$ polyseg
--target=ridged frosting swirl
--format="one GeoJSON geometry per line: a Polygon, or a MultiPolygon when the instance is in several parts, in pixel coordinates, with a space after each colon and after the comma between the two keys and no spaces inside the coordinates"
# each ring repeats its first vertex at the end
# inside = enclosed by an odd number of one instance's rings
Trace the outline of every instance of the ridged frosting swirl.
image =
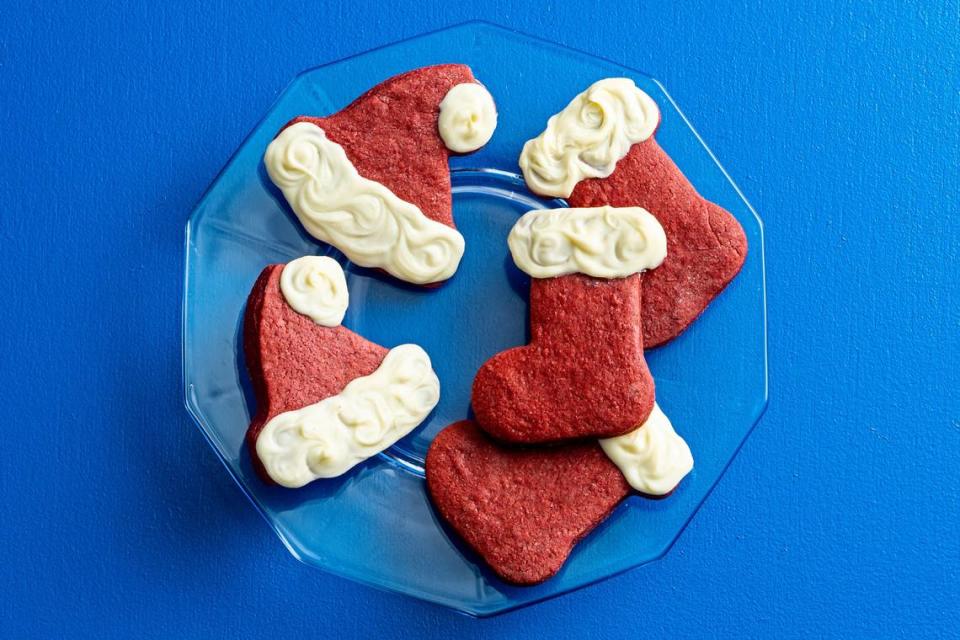
{"type": "Polygon", "coordinates": [[[526,183],[531,190],[540,195],[565,198],[569,197],[577,183],[586,178],[605,178],[612,174],[618,161],[626,155],[633,144],[647,139],[653,134],[659,122],[659,110],[652,98],[636,86],[633,80],[626,78],[607,78],[596,82],[577,96],[560,112],[550,118],[544,131],[537,137],[525,143],[519,161],[526,183]]]}
{"type": "Polygon", "coordinates": [[[508,237],[508,243],[514,262],[522,271],[535,278],[547,278],[573,273],[581,273],[600,278],[621,278],[659,266],[666,257],[667,249],[665,232],[654,216],[640,207],[615,207],[606,206],[593,208],[567,208],[531,211],[523,215],[515,224],[508,237]]]}
{"type": "Polygon", "coordinates": [[[290,262],[283,267],[280,280],[281,291],[286,301],[295,311],[309,317],[319,325],[331,327],[338,326],[342,321],[349,303],[348,289],[343,270],[336,260],[325,256],[304,256],[290,262]]]}
{"type": "Polygon", "coordinates": [[[675,431],[670,421],[656,403],[647,421],[637,429],[622,436],[600,440],[601,447],[610,459],[617,465],[632,488],[641,493],[654,496],[669,494],[692,469],[694,462],[689,446],[675,431]]]}
{"type": "Polygon", "coordinates": [[[440,395],[439,382],[427,353],[418,345],[406,344],[391,349],[375,372],[353,380],[338,394],[304,408],[279,414],[267,422],[257,439],[256,452],[268,474],[275,482],[285,487],[296,488],[318,479],[339,476],[360,462],[384,450],[418,426],[438,403],[440,395]]]}
{"type": "Polygon", "coordinates": [[[307,231],[316,238],[338,248],[353,262],[361,266],[380,268],[402,280],[416,284],[425,284],[447,280],[456,270],[464,252],[464,239],[456,230],[426,217],[417,206],[401,199],[384,185],[360,176],[340,145],[328,139],[323,129],[309,122],[298,122],[284,129],[268,146],[264,160],[269,177],[276,184],[307,231]]]}
{"type": "Polygon", "coordinates": [[[467,153],[478,149],[486,144],[492,136],[497,125],[497,112],[492,96],[484,86],[477,83],[461,83],[451,88],[440,103],[440,112],[438,120],[438,131],[447,148],[457,153],[467,153]]]}

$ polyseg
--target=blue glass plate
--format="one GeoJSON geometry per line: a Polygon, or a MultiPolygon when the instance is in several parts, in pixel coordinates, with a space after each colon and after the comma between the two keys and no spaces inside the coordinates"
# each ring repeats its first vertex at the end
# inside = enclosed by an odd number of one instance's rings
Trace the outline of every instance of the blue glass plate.
{"type": "Polygon", "coordinates": [[[235,480],[297,559],[343,577],[439,603],[473,615],[489,615],[548,598],[658,558],[667,551],[722,474],[766,407],[767,387],[763,247],[761,221],[657,81],[612,63],[484,23],[469,23],[398,43],[300,74],[232,158],[192,214],[187,226],[183,334],[184,385],[187,408],[235,480]],[[561,573],[538,587],[512,587],[496,579],[439,521],[426,496],[421,463],[428,444],[445,425],[467,417],[471,382],[479,365],[501,349],[526,343],[528,281],[511,264],[505,238],[515,219],[530,208],[561,205],[532,196],[515,173],[522,143],[542,130],[548,117],[595,80],[609,76],[629,76],[658,102],[663,116],[657,139],[704,196],[733,212],[745,229],[751,249],[741,274],[684,335],[647,356],[657,384],[658,400],[693,450],[697,467],[670,499],[655,502],[632,496],[576,548],[561,573]],[[337,111],[374,84],[408,69],[444,62],[468,63],[497,100],[500,118],[493,140],[476,154],[452,159],[455,220],[467,242],[467,251],[454,279],[437,290],[415,289],[352,267],[339,253],[307,236],[266,176],[260,159],[268,143],[286,121],[299,114],[325,115],[337,111]],[[296,492],[265,485],[257,479],[241,443],[253,408],[241,345],[241,315],[252,284],[263,267],[307,254],[332,254],[346,266],[351,304],[343,324],[388,348],[407,341],[420,344],[430,353],[442,385],[442,400],[422,426],[391,449],[336,480],[316,482],[296,492]]]}

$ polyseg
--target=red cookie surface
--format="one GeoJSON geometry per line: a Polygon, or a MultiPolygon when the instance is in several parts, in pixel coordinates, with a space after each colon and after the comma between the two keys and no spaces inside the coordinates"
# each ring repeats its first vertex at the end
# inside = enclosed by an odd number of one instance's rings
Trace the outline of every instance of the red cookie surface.
{"type": "Polygon", "coordinates": [[[654,383],[644,358],[641,322],[641,283],[639,274],[620,279],[604,280],[580,274],[552,278],[531,280],[530,299],[531,344],[501,352],[482,365],[474,380],[471,400],[477,422],[486,432],[499,439],[519,443],[542,443],[574,439],[611,437],[625,434],[646,420],[654,404],[654,383]]]}
{"type": "Polygon", "coordinates": [[[460,64],[444,64],[417,69],[391,78],[373,87],[341,111],[328,117],[297,117],[285,126],[304,121],[314,123],[323,129],[329,139],[343,147],[347,156],[361,176],[383,184],[400,198],[416,205],[430,219],[453,227],[451,186],[448,162],[450,153],[439,134],[438,123],[441,102],[449,90],[457,84],[475,82],[470,68],[460,64]]]}
{"type": "Polygon", "coordinates": [[[700,315],[713,298],[734,278],[743,265],[747,251],[747,242],[742,227],[729,212],[702,198],[672,160],[652,138],[633,145],[627,155],[619,161],[613,174],[605,179],[587,179],[577,185],[568,200],[570,207],[621,206],[640,206],[651,212],[663,226],[667,238],[668,254],[663,264],[643,275],[643,325],[644,343],[647,348],[658,346],[677,336],[700,315]]]}
{"type": "Polygon", "coordinates": [[[505,581],[522,585],[537,584],[557,573],[576,544],[609,515],[631,490],[621,473],[595,442],[529,449],[505,447],[494,442],[468,420],[448,426],[433,440],[426,458],[426,476],[428,489],[434,504],[443,518],[487,563],[505,581]]]}
{"type": "Polygon", "coordinates": [[[339,393],[353,379],[373,373],[387,354],[388,349],[367,340],[343,326],[327,327],[316,324],[312,319],[296,312],[289,306],[280,289],[280,278],[284,265],[276,264],[265,268],[256,282],[248,299],[244,320],[244,353],[257,404],[257,412],[250,423],[246,436],[247,445],[258,473],[265,481],[271,482],[256,454],[256,440],[265,424],[278,414],[307,406],[339,393]]]}

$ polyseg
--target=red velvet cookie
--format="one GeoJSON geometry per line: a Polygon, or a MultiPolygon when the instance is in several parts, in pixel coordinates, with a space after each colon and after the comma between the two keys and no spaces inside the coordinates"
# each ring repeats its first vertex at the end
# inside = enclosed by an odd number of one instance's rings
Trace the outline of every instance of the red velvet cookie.
{"type": "Polygon", "coordinates": [[[530,287],[531,344],[501,352],[482,365],[474,381],[471,400],[477,421],[484,430],[498,439],[519,443],[540,443],[585,438],[603,438],[623,435],[645,421],[654,404],[654,383],[644,358],[640,311],[641,307],[640,274],[608,280],[575,273],[551,278],[532,278],[530,287]]]}
{"type": "Polygon", "coordinates": [[[648,498],[661,499],[671,494],[694,466],[690,448],[656,404],[648,419],[636,429],[618,438],[538,448],[517,448],[504,445],[488,437],[470,420],[453,424],[440,433],[427,452],[426,471],[428,489],[441,516],[505,580],[521,584],[534,584],[556,574],[576,543],[593,529],[631,491],[648,498]]]}
{"type": "Polygon", "coordinates": [[[469,67],[461,64],[444,64],[416,69],[393,77],[371,88],[338,113],[325,117],[300,116],[288,123],[284,128],[299,122],[309,122],[323,128],[329,139],[341,145],[361,176],[383,184],[399,197],[418,206],[428,218],[454,228],[451,188],[448,159],[451,154],[438,133],[439,104],[456,84],[477,82],[469,67]]]}
{"type": "Polygon", "coordinates": [[[339,393],[354,379],[371,374],[378,368],[388,352],[386,348],[371,342],[342,326],[322,326],[291,308],[280,289],[280,278],[285,265],[275,264],[265,268],[256,282],[248,299],[244,320],[244,350],[247,367],[254,390],[257,408],[246,435],[246,442],[258,473],[267,483],[271,481],[256,453],[256,441],[266,423],[279,414],[308,406],[339,393]]]}
{"type": "Polygon", "coordinates": [[[598,443],[579,443],[547,448],[528,449],[501,447],[485,435],[469,420],[448,426],[433,441],[426,457],[426,476],[428,489],[434,504],[443,518],[490,566],[504,581],[522,585],[532,585],[543,581],[557,573],[576,544],[603,520],[631,491],[619,469],[605,456],[598,443]]]}
{"type": "Polygon", "coordinates": [[[340,112],[327,117],[298,117],[287,124],[267,147],[264,157],[266,171],[309,234],[341,250],[354,264],[381,270],[412,284],[432,285],[452,277],[464,253],[464,239],[454,228],[448,159],[451,154],[470,152],[487,143],[496,126],[496,110],[491,94],[474,79],[468,66],[451,64],[419,69],[394,77],[372,88],[340,112]]]}
{"type": "Polygon", "coordinates": [[[642,311],[644,343],[647,348],[658,346],[677,336],[699,316],[707,306],[740,271],[747,253],[747,242],[742,227],[729,212],[701,197],[680,170],[652,137],[632,146],[628,154],[618,162],[614,173],[605,179],[587,179],[578,184],[568,200],[572,207],[617,206],[641,206],[654,214],[665,230],[668,248],[666,260],[657,268],[643,275],[643,307],[642,311]]]}

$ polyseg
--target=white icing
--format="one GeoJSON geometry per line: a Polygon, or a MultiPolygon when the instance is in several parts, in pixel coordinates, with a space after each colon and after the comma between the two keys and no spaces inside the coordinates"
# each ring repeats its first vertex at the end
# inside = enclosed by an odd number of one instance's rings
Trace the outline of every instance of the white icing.
{"type": "Polygon", "coordinates": [[[377,370],[371,374],[351,381],[341,393],[304,408],[279,414],[265,425],[256,442],[256,452],[270,477],[283,487],[296,488],[318,479],[339,476],[363,460],[383,451],[420,424],[439,401],[439,382],[426,352],[416,344],[404,344],[390,350],[377,370]]]}
{"type": "Polygon", "coordinates": [[[650,415],[638,429],[624,435],[599,441],[606,454],[617,466],[633,489],[647,495],[664,495],[670,493],[693,468],[693,458],[688,445],[675,431],[669,420],[656,403],[650,415]]]}
{"type": "Polygon", "coordinates": [[[399,198],[383,184],[361,177],[341,146],[328,139],[321,128],[309,122],[299,122],[284,129],[268,146],[264,160],[269,177],[280,189],[306,230],[317,239],[337,247],[352,261],[360,266],[380,268],[402,280],[418,285],[447,280],[456,270],[464,252],[464,239],[456,230],[427,218],[418,207],[399,198]]]}
{"type": "Polygon", "coordinates": [[[462,83],[451,88],[440,103],[440,112],[438,122],[439,133],[448,149],[457,153],[466,153],[474,151],[485,145],[491,138],[497,125],[497,112],[492,96],[484,86],[477,83],[462,83]]]}
{"type": "Polygon", "coordinates": [[[626,155],[633,144],[647,139],[653,134],[659,122],[659,110],[652,98],[640,89],[629,78],[608,78],[596,82],[576,97],[560,112],[549,119],[545,130],[536,138],[525,143],[519,161],[527,185],[533,192],[546,196],[568,198],[578,182],[587,178],[605,178],[612,174],[618,161],[626,155]]]}
{"type": "Polygon", "coordinates": [[[548,278],[577,272],[600,278],[619,278],[660,266],[667,254],[666,236],[662,227],[654,216],[640,207],[615,207],[605,206],[594,208],[573,208],[529,211],[518,220],[508,236],[508,244],[515,263],[522,271],[535,278],[548,278]]]}
{"type": "Polygon", "coordinates": [[[280,281],[280,289],[287,303],[297,312],[307,316],[319,325],[334,327],[340,325],[347,309],[349,300],[348,290],[343,270],[336,260],[325,256],[305,256],[294,260],[285,265],[282,271],[280,281]]]}

